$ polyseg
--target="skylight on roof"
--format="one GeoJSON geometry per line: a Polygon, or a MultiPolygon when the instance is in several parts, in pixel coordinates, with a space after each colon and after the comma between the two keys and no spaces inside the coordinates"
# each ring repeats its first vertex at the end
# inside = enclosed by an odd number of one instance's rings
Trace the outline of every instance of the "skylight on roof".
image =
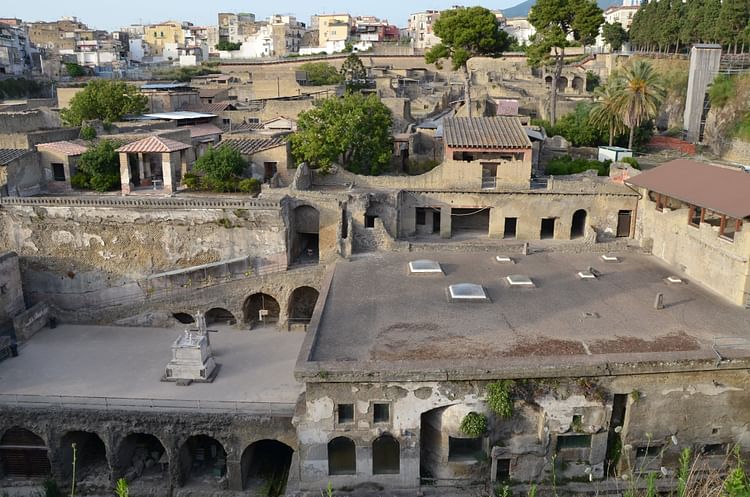
{"type": "Polygon", "coordinates": [[[685,283],[682,279],[677,276],[670,276],[664,279],[664,281],[669,285],[677,285],[685,283]]]}
{"type": "Polygon", "coordinates": [[[415,274],[443,274],[441,266],[439,262],[431,260],[417,260],[409,262],[409,269],[410,273],[415,274]]]}
{"type": "Polygon", "coordinates": [[[485,302],[489,300],[483,286],[469,283],[461,283],[450,285],[448,289],[451,301],[460,301],[485,302]]]}
{"type": "Polygon", "coordinates": [[[534,288],[535,284],[530,277],[523,275],[510,275],[506,277],[507,283],[512,287],[534,288]]]}
{"type": "Polygon", "coordinates": [[[499,255],[495,257],[496,262],[504,264],[515,264],[515,261],[511,258],[512,257],[499,255]]]}
{"type": "Polygon", "coordinates": [[[619,262],[621,260],[616,256],[607,254],[603,254],[601,257],[602,260],[606,262],[613,263],[619,262]]]}
{"type": "Polygon", "coordinates": [[[578,278],[582,280],[594,280],[598,277],[594,273],[588,270],[583,270],[585,271],[579,271],[577,274],[578,278]]]}

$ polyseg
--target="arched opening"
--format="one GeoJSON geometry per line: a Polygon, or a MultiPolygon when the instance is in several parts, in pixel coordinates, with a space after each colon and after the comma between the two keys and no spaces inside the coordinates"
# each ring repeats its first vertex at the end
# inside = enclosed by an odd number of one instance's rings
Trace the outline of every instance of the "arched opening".
{"type": "Polygon", "coordinates": [[[552,85],[553,77],[548,75],[544,78],[546,86],[550,86],[552,85]]]}
{"type": "Polygon", "coordinates": [[[280,314],[280,307],[278,301],[273,297],[264,293],[256,293],[247,298],[243,306],[244,320],[249,325],[274,323],[278,322],[280,314]]]}
{"type": "Polygon", "coordinates": [[[176,312],[178,313],[173,313],[173,318],[176,319],[179,323],[184,324],[191,324],[195,323],[195,321],[194,317],[190,314],[182,312],[176,312]]]}
{"type": "Polygon", "coordinates": [[[319,211],[310,205],[302,205],[294,209],[293,214],[293,238],[291,246],[292,259],[294,263],[317,263],[319,259],[319,211]]]}
{"type": "Polygon", "coordinates": [[[236,320],[234,316],[231,312],[226,309],[222,308],[213,308],[206,312],[205,316],[207,325],[213,324],[217,324],[232,325],[236,324],[236,320]]]}
{"type": "Polygon", "coordinates": [[[276,497],[284,494],[292,461],[293,450],[285,444],[275,440],[262,440],[249,445],[243,453],[241,460],[243,490],[251,490],[256,493],[270,497],[276,497]]]}
{"type": "Polygon", "coordinates": [[[196,435],[188,438],[181,448],[179,458],[181,481],[183,485],[215,485],[226,475],[226,453],[221,443],[211,437],[204,435],[196,435]]]}
{"type": "Polygon", "coordinates": [[[373,459],[373,474],[398,474],[400,471],[400,446],[398,441],[390,435],[385,435],[378,437],[373,443],[372,449],[373,459]]]}
{"type": "Polygon", "coordinates": [[[319,294],[318,290],[305,286],[295,289],[290,298],[289,308],[290,318],[290,322],[307,324],[310,322],[319,294]]]}
{"type": "Polygon", "coordinates": [[[117,459],[116,474],[130,483],[138,480],[146,486],[166,481],[169,475],[168,470],[169,458],[163,445],[154,435],[139,433],[129,435],[122,440],[117,451],[117,459]]]}
{"type": "Polygon", "coordinates": [[[571,239],[581,238],[585,235],[585,231],[587,215],[586,211],[582,209],[578,209],[572,216],[571,231],[571,239]]]}
{"type": "Polygon", "coordinates": [[[346,437],[338,437],[331,440],[328,444],[328,459],[329,475],[347,475],[356,474],[356,450],[355,443],[350,439],[346,437]]]}
{"type": "Polygon", "coordinates": [[[18,427],[12,427],[5,432],[0,440],[0,474],[12,477],[45,477],[50,475],[51,471],[47,448],[43,439],[29,430],[18,427]]]}
{"type": "Polygon", "coordinates": [[[568,85],[568,81],[567,77],[563,76],[560,76],[557,80],[557,90],[560,92],[565,92],[566,89],[568,85]]]}
{"type": "Polygon", "coordinates": [[[583,78],[577,76],[573,78],[572,83],[572,88],[579,93],[583,91],[585,86],[583,78]]]}
{"type": "Polygon", "coordinates": [[[105,484],[108,485],[109,471],[105,446],[102,440],[96,433],[81,431],[73,431],[67,433],[61,438],[60,451],[61,472],[64,478],[71,478],[73,473],[73,467],[74,449],[76,464],[75,468],[77,486],[84,486],[91,485],[95,487],[104,479],[105,484]]]}

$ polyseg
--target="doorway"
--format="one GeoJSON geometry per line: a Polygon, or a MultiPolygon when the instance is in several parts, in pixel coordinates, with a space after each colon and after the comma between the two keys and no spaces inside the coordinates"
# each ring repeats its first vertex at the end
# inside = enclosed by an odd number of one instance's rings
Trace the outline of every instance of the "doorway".
{"type": "Polygon", "coordinates": [[[541,220],[540,239],[544,240],[545,239],[554,239],[555,233],[555,224],[556,218],[545,218],[541,220]]]}
{"type": "Polygon", "coordinates": [[[517,233],[517,217],[506,217],[505,220],[503,238],[506,239],[516,239],[517,233]]]}
{"type": "Polygon", "coordinates": [[[585,229],[587,214],[585,210],[581,209],[574,212],[572,218],[570,239],[575,239],[584,237],[585,233],[585,229]]]}
{"type": "Polygon", "coordinates": [[[617,237],[629,237],[631,232],[631,226],[632,210],[620,210],[618,212],[617,237]]]}

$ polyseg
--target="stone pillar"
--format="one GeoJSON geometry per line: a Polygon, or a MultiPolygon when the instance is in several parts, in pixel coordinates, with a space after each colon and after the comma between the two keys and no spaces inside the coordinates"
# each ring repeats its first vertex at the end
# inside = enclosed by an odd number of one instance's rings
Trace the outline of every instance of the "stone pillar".
{"type": "Polygon", "coordinates": [[[227,459],[227,476],[228,486],[229,490],[236,491],[242,491],[243,489],[241,460],[233,460],[227,459]]]}
{"type": "Polygon", "coordinates": [[[172,153],[162,153],[162,165],[163,187],[164,193],[168,195],[173,193],[173,171],[171,159],[172,159],[172,153]]]}
{"type": "Polygon", "coordinates": [[[145,177],[144,160],[144,155],[141,151],[138,154],[138,161],[140,178],[138,178],[142,181],[145,177]]]}
{"type": "Polygon", "coordinates": [[[184,150],[180,152],[181,166],[181,173],[179,178],[179,183],[182,184],[182,182],[185,176],[188,172],[188,164],[187,157],[188,151],[184,150]]]}
{"type": "Polygon", "coordinates": [[[441,207],[440,218],[440,234],[441,238],[451,238],[452,230],[451,207],[441,207]]]}
{"type": "Polygon", "coordinates": [[[119,155],[120,164],[121,186],[121,191],[123,195],[130,195],[132,186],[131,181],[131,175],[128,158],[128,154],[122,151],[119,155]]]}

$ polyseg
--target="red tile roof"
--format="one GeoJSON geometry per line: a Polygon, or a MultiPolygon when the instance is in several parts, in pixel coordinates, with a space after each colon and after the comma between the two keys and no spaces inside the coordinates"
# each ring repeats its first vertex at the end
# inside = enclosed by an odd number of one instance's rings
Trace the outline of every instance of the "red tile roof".
{"type": "Polygon", "coordinates": [[[220,135],[225,132],[220,128],[212,124],[197,124],[199,125],[186,126],[190,131],[190,135],[192,139],[197,138],[209,136],[214,135],[220,135]]]}
{"type": "Polygon", "coordinates": [[[482,117],[472,118],[464,117],[444,118],[444,132],[445,142],[449,147],[460,148],[500,149],[507,148],[531,148],[531,144],[521,123],[517,117],[501,116],[503,117],[482,117]]]}
{"type": "Polygon", "coordinates": [[[280,146],[285,145],[285,139],[276,137],[277,138],[257,139],[234,139],[222,141],[220,145],[222,147],[229,147],[238,151],[244,155],[249,155],[280,146]]]}
{"type": "Polygon", "coordinates": [[[630,178],[627,183],[669,196],[687,203],[705,208],[738,219],[743,219],[750,216],[750,174],[739,169],[717,166],[679,158],[630,178]]]}
{"type": "Polygon", "coordinates": [[[173,152],[191,148],[191,146],[184,143],[166,138],[154,136],[150,136],[141,140],[127,144],[117,149],[117,152],[138,153],[160,153],[173,152]]]}
{"type": "Polygon", "coordinates": [[[44,143],[36,145],[38,149],[54,152],[67,156],[75,156],[80,155],[86,152],[89,148],[82,145],[68,141],[60,141],[56,142],[44,143]]]}

